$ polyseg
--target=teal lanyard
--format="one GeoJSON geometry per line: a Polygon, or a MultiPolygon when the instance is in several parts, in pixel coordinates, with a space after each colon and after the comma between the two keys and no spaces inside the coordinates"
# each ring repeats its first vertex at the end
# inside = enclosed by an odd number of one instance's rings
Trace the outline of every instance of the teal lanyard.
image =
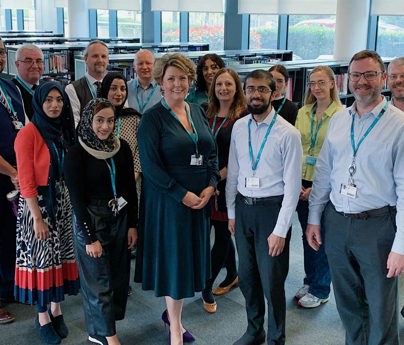
{"type": "Polygon", "coordinates": [[[309,152],[310,152],[314,149],[317,139],[318,134],[320,129],[323,122],[323,118],[318,122],[315,132],[314,131],[314,121],[316,113],[316,105],[313,110],[313,112],[311,116],[310,138],[310,147],[309,152]]]}
{"type": "Polygon", "coordinates": [[[253,155],[253,151],[251,141],[251,125],[252,119],[249,119],[248,126],[248,134],[249,154],[252,165],[252,169],[254,175],[261,157],[262,152],[268,137],[275,122],[278,114],[278,112],[276,112],[267,130],[264,138],[261,144],[256,160],[254,161],[253,155]]]}
{"type": "Polygon", "coordinates": [[[117,121],[117,135],[118,139],[120,137],[121,129],[121,118],[119,117],[117,121]]]}
{"type": "Polygon", "coordinates": [[[34,94],[34,90],[33,90],[27,86],[23,80],[17,75],[16,78],[27,92],[29,92],[29,93],[32,97],[34,94]]]}
{"type": "Polygon", "coordinates": [[[65,154],[63,149],[62,147],[61,154],[62,155],[59,155],[59,151],[57,148],[57,147],[53,141],[52,144],[52,145],[55,151],[57,158],[58,169],[59,173],[59,177],[62,177],[64,166],[64,154],[65,154]]]}
{"type": "Polygon", "coordinates": [[[0,88],[4,96],[4,102],[5,100],[6,104],[4,104],[5,108],[9,111],[11,111],[10,115],[12,119],[12,121],[19,121],[19,119],[18,119],[14,108],[10,97],[7,92],[6,89],[1,87],[1,85],[0,84],[0,88]]]}
{"type": "Polygon", "coordinates": [[[97,98],[97,92],[94,87],[95,86],[91,84],[87,78],[86,77],[87,84],[89,88],[92,95],[93,99],[97,98]]]}
{"type": "Polygon", "coordinates": [[[353,157],[355,160],[357,152],[360,146],[364,140],[375,126],[387,109],[388,103],[386,103],[384,107],[373,121],[361,138],[359,140],[356,146],[355,145],[354,132],[354,128],[355,114],[351,114],[352,118],[351,125],[351,145],[353,152],[353,157]]]}
{"type": "Polygon", "coordinates": [[[284,105],[286,101],[286,97],[284,97],[282,102],[277,110],[277,113],[281,113],[280,112],[284,105]]]}
{"type": "Polygon", "coordinates": [[[190,113],[186,106],[185,107],[186,112],[189,120],[193,129],[194,133],[191,132],[186,129],[181,123],[179,119],[175,113],[170,109],[167,103],[163,97],[161,101],[162,104],[176,120],[180,123],[181,127],[185,129],[188,134],[193,142],[194,142],[196,155],[199,156],[198,147],[198,143],[199,137],[192,118],[190,113]]]}
{"type": "Polygon", "coordinates": [[[227,114],[224,119],[222,121],[220,125],[216,131],[215,133],[215,129],[217,118],[217,113],[214,117],[213,123],[211,128],[212,134],[213,134],[215,139],[216,139],[220,130],[228,119],[228,118],[227,114]]]}
{"type": "MultiPolygon", "coordinates": [[[[153,86],[152,84],[152,90],[149,94],[145,102],[143,104],[140,99],[138,90],[139,84],[137,78],[134,83],[136,96],[138,105],[139,107],[139,112],[142,113],[143,113],[145,108],[146,108],[150,101],[153,95],[157,88],[157,85],[153,86]]],[[[145,92],[146,89],[142,89],[145,90],[142,92],[145,92]]]]}
{"type": "Polygon", "coordinates": [[[116,183],[116,169],[114,161],[114,159],[110,157],[111,165],[109,164],[107,160],[105,160],[106,165],[107,164],[110,174],[113,193],[115,199],[117,198],[116,183]]]}

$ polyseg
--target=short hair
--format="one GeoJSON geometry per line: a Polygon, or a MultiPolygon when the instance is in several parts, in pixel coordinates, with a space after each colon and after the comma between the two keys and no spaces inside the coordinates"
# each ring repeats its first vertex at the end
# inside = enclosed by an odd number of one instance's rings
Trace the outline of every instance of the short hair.
{"type": "Polygon", "coordinates": [[[153,57],[153,61],[155,61],[155,57],[152,51],[151,51],[147,49],[140,49],[134,54],[134,58],[133,63],[135,65],[137,61],[137,58],[138,54],[143,53],[141,52],[146,52],[151,53],[149,54],[153,57]]]}
{"type": "Polygon", "coordinates": [[[94,40],[90,42],[89,43],[85,49],[84,52],[84,57],[87,57],[88,55],[88,51],[91,46],[96,44],[100,44],[104,46],[107,50],[107,53],[109,53],[109,51],[108,47],[106,43],[100,40],[94,40]]]}
{"type": "Polygon", "coordinates": [[[272,92],[276,90],[276,84],[274,79],[270,72],[263,70],[257,69],[247,74],[244,84],[244,92],[245,90],[248,79],[265,79],[268,83],[268,85],[272,92]]]}
{"type": "Polygon", "coordinates": [[[210,60],[217,64],[219,68],[223,68],[225,67],[225,63],[221,57],[216,54],[212,53],[208,53],[210,54],[205,54],[199,61],[196,68],[197,77],[195,86],[197,90],[202,91],[208,91],[205,79],[203,75],[203,69],[205,66],[205,61],[210,60]]]}
{"type": "Polygon", "coordinates": [[[359,52],[355,54],[354,54],[349,63],[349,69],[350,71],[350,67],[353,61],[364,60],[362,59],[370,58],[379,64],[380,68],[382,72],[385,72],[385,66],[380,56],[376,51],[370,50],[363,50],[359,52]]]}
{"type": "Polygon", "coordinates": [[[284,79],[285,79],[285,83],[287,83],[289,79],[289,75],[287,70],[285,66],[278,64],[277,65],[273,65],[268,71],[270,72],[275,71],[283,75],[284,79]]]}
{"type": "Polygon", "coordinates": [[[400,57],[393,59],[388,66],[388,72],[390,72],[390,68],[394,66],[400,66],[404,65],[404,57],[400,57]]]}
{"type": "Polygon", "coordinates": [[[215,75],[212,82],[212,85],[209,91],[209,100],[207,112],[207,118],[213,118],[218,112],[220,107],[220,103],[216,95],[215,91],[215,87],[217,79],[221,74],[228,73],[232,77],[235,83],[236,87],[236,91],[231,105],[230,110],[228,115],[229,119],[235,119],[239,118],[242,113],[246,111],[246,101],[241,81],[237,73],[233,69],[229,68],[221,68],[215,75]]]}
{"type": "MultiPolygon", "coordinates": [[[[332,69],[328,66],[316,66],[309,74],[309,78],[314,73],[318,72],[322,72],[326,74],[329,79],[329,81],[334,81],[334,88],[330,89],[330,96],[332,100],[340,105],[341,105],[341,102],[339,98],[339,91],[336,84],[335,79],[335,75],[332,69]]],[[[316,103],[316,99],[312,92],[311,88],[307,86],[306,91],[306,93],[304,101],[304,105],[316,103]]]]}
{"type": "Polygon", "coordinates": [[[153,78],[158,82],[156,83],[161,84],[163,78],[168,67],[175,67],[179,69],[185,73],[188,77],[188,81],[191,83],[195,80],[196,73],[194,63],[190,59],[183,55],[179,53],[172,53],[170,54],[166,54],[161,57],[155,60],[153,71],[153,78]]]}
{"type": "Polygon", "coordinates": [[[34,44],[26,43],[28,44],[24,44],[17,49],[16,54],[16,60],[20,60],[20,57],[23,51],[24,52],[26,50],[33,50],[38,52],[41,54],[42,60],[44,57],[44,55],[42,51],[39,47],[34,44]]]}

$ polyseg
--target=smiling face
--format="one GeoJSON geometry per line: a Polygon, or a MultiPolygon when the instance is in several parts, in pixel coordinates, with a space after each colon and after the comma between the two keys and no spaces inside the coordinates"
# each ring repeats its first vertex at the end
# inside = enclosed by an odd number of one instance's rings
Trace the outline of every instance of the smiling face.
{"type": "Polygon", "coordinates": [[[404,101],[404,64],[390,64],[389,69],[388,85],[393,97],[399,100],[404,101]]]}
{"type": "Polygon", "coordinates": [[[63,98],[60,92],[56,89],[52,89],[48,94],[43,104],[42,108],[46,115],[50,118],[58,118],[61,114],[63,107],[63,98]]]}
{"type": "Polygon", "coordinates": [[[43,54],[39,50],[35,49],[23,49],[20,54],[19,59],[15,63],[18,73],[22,80],[31,84],[37,84],[43,73],[44,66],[43,61],[43,54]]]}
{"type": "Polygon", "coordinates": [[[121,78],[117,78],[112,81],[112,82],[109,89],[107,97],[110,102],[115,106],[117,107],[121,106],[124,101],[125,101],[126,97],[127,90],[126,87],[124,80],[120,79],[121,78]]]}
{"type": "Polygon", "coordinates": [[[288,84],[285,80],[285,79],[284,75],[279,72],[275,70],[274,70],[270,72],[274,79],[276,84],[276,89],[274,92],[274,99],[277,99],[283,97],[286,93],[286,89],[288,84]]]}
{"type": "Polygon", "coordinates": [[[187,74],[179,68],[173,66],[169,66],[166,70],[162,79],[161,85],[161,89],[164,93],[164,97],[168,104],[172,103],[176,103],[184,101],[189,91],[189,80],[187,74]]]}
{"type": "Polygon", "coordinates": [[[141,82],[146,82],[150,83],[152,79],[152,74],[154,61],[154,57],[152,53],[150,51],[144,50],[140,50],[136,55],[136,59],[134,63],[134,67],[136,74],[138,78],[141,82]]]}
{"type": "Polygon", "coordinates": [[[269,86],[269,84],[267,80],[263,78],[255,79],[257,78],[248,78],[245,83],[246,96],[248,111],[252,114],[260,116],[261,115],[265,115],[269,112],[271,108],[271,104],[273,97],[273,93],[269,86]]]}
{"type": "Polygon", "coordinates": [[[87,55],[83,58],[87,66],[87,70],[90,75],[99,81],[104,76],[109,60],[108,49],[103,45],[99,43],[95,43],[88,47],[87,55]]]}
{"type": "Polygon", "coordinates": [[[313,95],[317,101],[331,101],[331,91],[335,86],[334,81],[329,78],[327,74],[323,71],[319,71],[311,74],[309,78],[309,86],[313,95]]]}
{"type": "Polygon", "coordinates": [[[101,140],[106,140],[114,130],[114,126],[115,122],[114,112],[112,108],[103,108],[93,116],[92,128],[97,137],[101,140]]]}
{"type": "Polygon", "coordinates": [[[215,87],[215,94],[219,102],[232,102],[236,93],[236,84],[233,78],[229,73],[226,72],[221,74],[216,78],[215,87]]]}
{"type": "Polygon", "coordinates": [[[209,89],[215,75],[218,71],[220,68],[217,64],[217,63],[209,59],[207,59],[204,64],[203,69],[203,76],[206,82],[207,88],[208,91],[209,89]]]}

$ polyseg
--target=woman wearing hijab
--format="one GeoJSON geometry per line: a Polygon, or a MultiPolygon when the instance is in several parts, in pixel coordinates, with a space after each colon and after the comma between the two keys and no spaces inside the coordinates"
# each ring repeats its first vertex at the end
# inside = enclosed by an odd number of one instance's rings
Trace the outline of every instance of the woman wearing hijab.
{"type": "Polygon", "coordinates": [[[129,281],[129,251],[137,241],[137,199],[132,156],[129,145],[114,134],[115,124],[115,106],[106,99],[99,98],[90,101],[84,109],[77,128],[78,143],[73,146],[66,157],[65,171],[66,181],[71,197],[74,212],[73,225],[77,257],[87,330],[91,343],[116,345],[121,344],[116,334],[115,321],[124,319],[129,281]]]}
{"type": "Polygon", "coordinates": [[[78,281],[78,272],[73,247],[73,238],[71,222],[71,207],[69,195],[64,182],[63,169],[65,155],[74,140],[74,123],[68,97],[57,82],[43,83],[36,91],[33,100],[34,113],[31,122],[19,131],[15,143],[18,176],[21,192],[17,223],[17,244],[15,286],[15,299],[22,303],[37,304],[38,317],[34,321],[44,344],[59,344],[68,334],[68,330],[64,322],[60,304],[66,294],[77,294],[79,286],[78,281]]]}

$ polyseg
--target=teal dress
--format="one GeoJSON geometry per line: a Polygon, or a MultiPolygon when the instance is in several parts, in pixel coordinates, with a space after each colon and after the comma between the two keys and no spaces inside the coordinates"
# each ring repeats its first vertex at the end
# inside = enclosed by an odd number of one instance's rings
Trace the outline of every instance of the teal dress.
{"type": "Polygon", "coordinates": [[[139,245],[135,280],[142,283],[143,290],[154,290],[155,296],[170,296],[175,299],[180,299],[194,296],[195,291],[201,291],[210,275],[210,244],[209,203],[202,210],[194,210],[184,205],[182,200],[188,190],[198,195],[208,186],[216,187],[219,178],[216,145],[203,110],[197,104],[190,104],[190,114],[199,137],[198,144],[198,151],[203,157],[203,165],[191,165],[191,156],[195,154],[195,144],[184,128],[160,102],[143,115],[138,133],[138,141],[143,177],[139,231],[139,245]]]}

